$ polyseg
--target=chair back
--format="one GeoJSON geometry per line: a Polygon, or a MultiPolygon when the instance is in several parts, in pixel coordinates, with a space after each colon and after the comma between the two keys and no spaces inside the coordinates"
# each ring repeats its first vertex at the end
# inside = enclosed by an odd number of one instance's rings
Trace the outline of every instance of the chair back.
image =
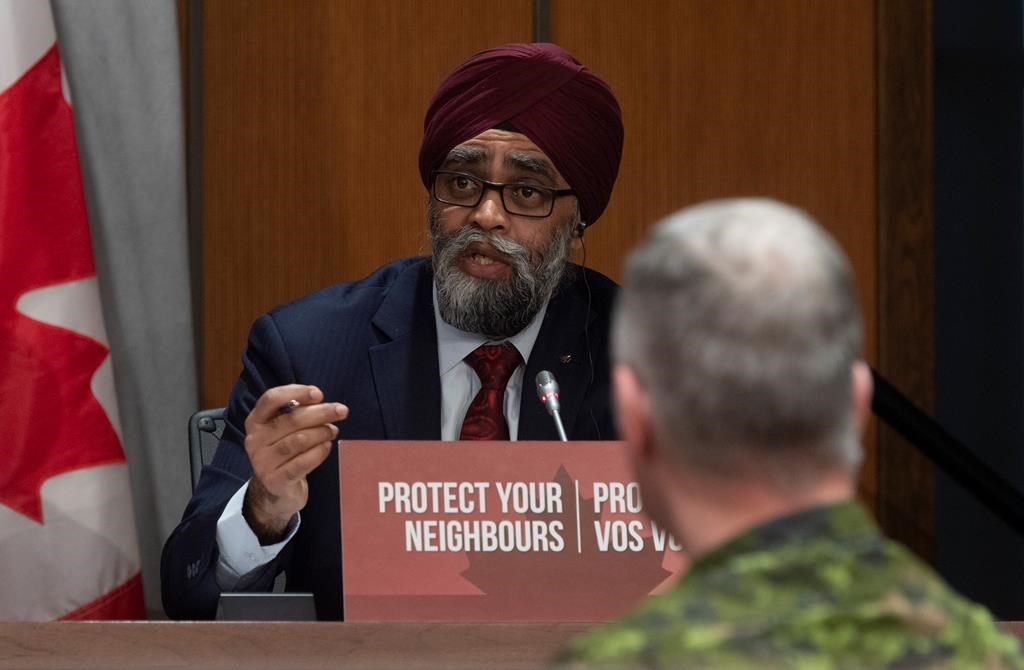
{"type": "Polygon", "coordinates": [[[192,491],[194,492],[203,467],[212,461],[213,454],[222,435],[225,423],[224,415],[225,407],[201,410],[193,414],[189,420],[189,456],[192,491]]]}

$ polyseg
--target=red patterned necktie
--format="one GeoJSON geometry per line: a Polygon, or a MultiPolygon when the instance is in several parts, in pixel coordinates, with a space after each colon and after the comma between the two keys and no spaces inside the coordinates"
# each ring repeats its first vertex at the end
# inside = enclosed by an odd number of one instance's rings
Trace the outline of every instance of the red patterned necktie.
{"type": "Polygon", "coordinates": [[[522,360],[518,350],[510,344],[506,343],[502,345],[482,345],[469,354],[464,360],[475,370],[481,381],[481,387],[468,409],[461,428],[460,440],[509,440],[508,428],[503,412],[503,403],[506,384],[522,360]]]}

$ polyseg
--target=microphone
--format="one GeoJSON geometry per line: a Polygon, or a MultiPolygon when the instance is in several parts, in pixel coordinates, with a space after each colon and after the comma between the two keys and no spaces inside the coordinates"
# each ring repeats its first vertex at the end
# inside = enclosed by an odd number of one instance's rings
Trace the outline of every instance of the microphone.
{"type": "Polygon", "coordinates": [[[538,394],[540,400],[545,406],[548,412],[553,418],[560,440],[564,442],[568,441],[560,418],[559,387],[554,375],[550,371],[543,370],[536,375],[535,381],[538,394]]]}

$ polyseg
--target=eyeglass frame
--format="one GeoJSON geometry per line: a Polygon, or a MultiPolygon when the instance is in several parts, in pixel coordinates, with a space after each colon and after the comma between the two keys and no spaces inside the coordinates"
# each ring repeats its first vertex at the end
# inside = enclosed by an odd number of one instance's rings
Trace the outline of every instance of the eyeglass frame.
{"type": "Polygon", "coordinates": [[[490,190],[496,190],[505,212],[510,215],[538,219],[547,218],[553,213],[556,200],[560,197],[577,194],[573,189],[560,189],[524,182],[517,182],[505,183],[489,181],[468,173],[446,170],[433,170],[431,174],[431,185],[430,192],[432,197],[440,203],[455,206],[473,208],[478,206],[483,199],[486,192],[490,190]],[[522,186],[550,193],[552,197],[549,210],[546,214],[527,214],[510,211],[506,203],[504,189],[511,186],[522,186]],[[477,201],[472,204],[464,204],[451,202],[441,199],[436,192],[436,182],[439,175],[455,175],[465,177],[475,182],[479,182],[483,187],[480,191],[477,201]]]}

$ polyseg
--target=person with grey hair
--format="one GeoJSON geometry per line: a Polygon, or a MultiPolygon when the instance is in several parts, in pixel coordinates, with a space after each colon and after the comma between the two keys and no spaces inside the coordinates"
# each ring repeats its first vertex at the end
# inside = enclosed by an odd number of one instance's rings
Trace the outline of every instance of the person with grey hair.
{"type": "Polygon", "coordinates": [[[1017,641],[998,630],[987,610],[960,597],[904,547],[884,538],[855,497],[856,476],[861,457],[860,440],[870,407],[871,374],[862,357],[862,324],[850,265],[835,241],[802,211],[771,200],[741,199],[707,203],[687,209],[661,222],[630,257],[612,328],[616,413],[642,492],[645,510],[681,542],[694,562],[676,587],[623,619],[572,641],[560,660],[573,667],[818,668],[1024,668],[1017,641]]]}

